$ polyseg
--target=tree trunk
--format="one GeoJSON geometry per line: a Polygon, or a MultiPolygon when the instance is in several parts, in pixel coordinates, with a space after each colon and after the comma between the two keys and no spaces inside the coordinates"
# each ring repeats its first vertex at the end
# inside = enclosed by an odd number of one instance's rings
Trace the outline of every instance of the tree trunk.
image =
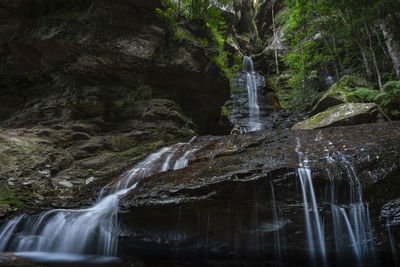
{"type": "Polygon", "coordinates": [[[277,43],[277,35],[276,31],[275,18],[274,10],[275,4],[275,0],[273,0],[272,3],[272,9],[271,7],[272,13],[273,31],[273,35],[274,41],[273,39],[274,50],[275,58],[276,70],[276,74],[279,75],[279,64],[278,60],[277,43]]]}
{"type": "MultiPolygon", "coordinates": [[[[324,42],[329,52],[332,59],[333,59],[333,63],[336,75],[336,80],[339,80],[340,79],[338,70],[336,64],[336,57],[333,55],[332,50],[329,46],[329,45],[326,39],[325,38],[324,36],[323,38],[324,42]]],[[[321,32],[321,36],[323,36],[322,34],[321,32]]]]}
{"type": "Polygon", "coordinates": [[[373,61],[373,63],[377,77],[378,84],[380,91],[383,91],[383,87],[382,82],[381,75],[376,57],[372,44],[372,39],[370,33],[370,32],[367,25],[364,20],[364,25],[369,41],[369,45],[370,51],[372,55],[373,61]]]}
{"type": "Polygon", "coordinates": [[[365,51],[363,47],[360,42],[356,40],[355,42],[359,48],[362,56],[363,62],[364,68],[365,66],[366,73],[369,79],[370,78],[372,77],[372,73],[369,67],[368,59],[365,51]]]}
{"type": "Polygon", "coordinates": [[[380,27],[384,37],[387,48],[393,64],[393,66],[396,72],[397,79],[399,79],[400,81],[400,48],[398,44],[397,45],[397,40],[389,26],[386,20],[382,20],[380,27]]]}

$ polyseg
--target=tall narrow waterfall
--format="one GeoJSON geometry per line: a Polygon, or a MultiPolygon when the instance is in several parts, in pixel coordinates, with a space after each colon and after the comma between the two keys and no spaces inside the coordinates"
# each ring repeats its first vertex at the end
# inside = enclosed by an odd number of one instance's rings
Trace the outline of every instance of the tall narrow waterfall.
{"type": "Polygon", "coordinates": [[[262,130],[262,125],[260,121],[260,111],[258,99],[257,83],[256,78],[256,74],[254,71],[253,61],[252,61],[251,57],[245,56],[243,58],[243,71],[246,75],[246,87],[248,95],[249,118],[249,130],[252,131],[262,130]]]}
{"type": "Polygon", "coordinates": [[[298,153],[300,161],[300,167],[298,170],[298,175],[300,179],[301,186],[304,206],[304,210],[306,226],[307,237],[309,248],[310,259],[313,266],[327,266],[327,260],[325,240],[324,230],[323,227],[318,208],[317,203],[315,192],[312,180],[311,171],[308,166],[308,161],[306,156],[300,150],[300,141],[301,140],[297,139],[297,143],[296,152],[298,153]]]}
{"type": "Polygon", "coordinates": [[[120,198],[135,187],[140,180],[153,174],[171,169],[177,169],[186,167],[190,158],[200,147],[192,143],[193,139],[188,143],[179,143],[172,146],[163,148],[157,152],[150,155],[144,160],[102,189],[98,200],[90,208],[74,210],[58,209],[48,211],[38,215],[30,216],[25,215],[14,218],[0,229],[0,251],[24,252],[22,255],[28,257],[25,252],[33,252],[38,257],[45,257],[69,259],[73,258],[77,255],[93,255],[116,256],[117,252],[118,220],[117,222],[118,204],[120,198]]]}

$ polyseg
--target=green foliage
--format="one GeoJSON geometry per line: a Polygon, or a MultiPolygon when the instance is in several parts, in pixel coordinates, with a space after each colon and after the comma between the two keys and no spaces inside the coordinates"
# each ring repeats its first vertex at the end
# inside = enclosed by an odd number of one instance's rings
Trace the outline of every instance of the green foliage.
{"type": "Polygon", "coordinates": [[[173,9],[174,8],[169,7],[164,11],[158,8],[156,8],[156,12],[160,19],[161,19],[166,23],[173,27],[175,27],[177,26],[177,22],[175,18],[175,13],[173,9]]]}
{"type": "Polygon", "coordinates": [[[200,45],[204,47],[208,47],[209,44],[207,39],[204,39],[200,38],[199,41],[200,45]]]}
{"type": "Polygon", "coordinates": [[[382,92],[377,90],[365,89],[359,89],[347,95],[348,100],[355,102],[365,102],[363,103],[372,102],[376,103],[379,105],[390,112],[388,113],[394,117],[398,117],[400,114],[400,81],[388,81],[384,86],[384,91],[382,92]]]}
{"type": "Polygon", "coordinates": [[[221,109],[221,116],[224,116],[228,118],[229,120],[231,116],[230,112],[231,106],[222,106],[221,109]]]}
{"type": "Polygon", "coordinates": [[[163,142],[158,142],[154,143],[146,144],[142,146],[138,146],[131,149],[125,151],[119,154],[119,157],[123,159],[129,159],[134,157],[141,156],[144,154],[145,154],[154,149],[156,149],[164,144],[163,142]]]}
{"type": "Polygon", "coordinates": [[[255,42],[255,49],[256,53],[258,53],[262,52],[262,51],[264,48],[264,44],[262,40],[257,36],[255,42]]]}
{"type": "Polygon", "coordinates": [[[324,80],[327,75],[334,76],[337,80],[346,74],[356,74],[378,84],[378,79],[380,75],[383,81],[393,80],[393,70],[389,56],[384,45],[382,33],[379,27],[382,19],[377,15],[377,11],[385,9],[390,14],[391,10],[386,7],[395,5],[399,8],[399,4],[391,0],[369,0],[361,1],[351,0],[347,1],[325,0],[286,0],[286,9],[277,18],[278,23],[284,22],[284,33],[289,46],[289,49],[284,58],[284,62],[290,70],[292,76],[289,82],[290,87],[298,93],[293,93],[301,96],[303,104],[313,99],[307,94],[313,90],[307,88],[314,88],[314,95],[318,95],[318,92],[328,88],[324,80]]]}
{"type": "Polygon", "coordinates": [[[186,29],[182,27],[178,26],[174,28],[174,38],[179,41],[188,40],[194,42],[195,42],[196,38],[186,29]]]}
{"type": "MultiPolygon", "coordinates": [[[[233,62],[230,62],[232,56],[230,52],[224,50],[225,42],[234,42],[231,40],[227,40],[227,26],[222,14],[222,10],[211,4],[211,0],[181,0],[177,2],[168,0],[164,0],[163,3],[167,10],[156,9],[156,12],[161,19],[172,27],[174,31],[174,38],[178,40],[186,39],[193,41],[197,38],[191,36],[187,30],[179,26],[178,25],[179,15],[191,19],[202,19],[211,30],[212,35],[218,46],[218,55],[214,56],[214,61],[218,64],[231,81],[235,76],[237,71],[241,69],[242,64],[241,60],[241,56],[234,57],[233,62]]],[[[199,44],[205,48],[209,46],[209,41],[202,38],[197,39],[199,44]]],[[[231,0],[218,0],[217,3],[222,4],[227,4],[233,1],[231,0]]]]}
{"type": "Polygon", "coordinates": [[[376,96],[376,101],[383,107],[385,107],[389,109],[391,115],[395,116],[399,116],[400,114],[400,81],[389,81],[383,86],[384,90],[384,92],[382,92],[376,96]]]}
{"type": "Polygon", "coordinates": [[[90,176],[94,175],[96,172],[96,170],[92,169],[88,169],[87,171],[87,175],[90,176]]]}
{"type": "Polygon", "coordinates": [[[28,192],[18,192],[14,189],[9,187],[8,186],[5,182],[0,182],[0,206],[10,206],[16,208],[16,209],[26,207],[28,204],[33,198],[33,197],[32,193],[28,192]]]}
{"type": "Polygon", "coordinates": [[[377,90],[370,89],[364,88],[360,88],[362,89],[359,89],[346,95],[348,101],[354,102],[367,103],[375,102],[375,100],[377,96],[380,92],[377,90]]]}
{"type": "Polygon", "coordinates": [[[235,87],[231,87],[231,89],[230,93],[233,94],[239,94],[243,93],[243,90],[239,88],[235,87]]]}

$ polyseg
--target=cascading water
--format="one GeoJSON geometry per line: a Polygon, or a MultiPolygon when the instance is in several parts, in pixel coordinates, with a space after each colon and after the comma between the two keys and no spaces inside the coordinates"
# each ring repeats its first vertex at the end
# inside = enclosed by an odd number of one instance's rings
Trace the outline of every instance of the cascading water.
{"type": "MultiPolygon", "coordinates": [[[[279,263],[282,261],[281,248],[281,243],[279,227],[274,233],[275,254],[275,258],[279,263]]],[[[276,203],[274,186],[272,181],[270,182],[271,188],[273,214],[274,225],[279,225],[279,221],[278,210],[276,203]]]]}
{"type": "MultiPolygon", "coordinates": [[[[335,222],[334,226],[335,244],[337,248],[337,257],[338,261],[342,260],[340,254],[344,255],[348,254],[345,247],[351,247],[353,251],[352,255],[346,258],[346,261],[351,260],[361,265],[370,264],[375,265],[377,260],[376,257],[374,238],[373,231],[370,221],[369,210],[368,204],[363,202],[362,191],[361,185],[354,169],[344,155],[338,153],[339,161],[345,170],[345,174],[348,180],[349,186],[350,197],[348,205],[344,205],[340,206],[335,203],[335,199],[331,199],[331,204],[333,220],[335,222]]],[[[334,180],[332,180],[331,187],[332,197],[335,193],[334,180]]]]}
{"type": "Polygon", "coordinates": [[[396,267],[398,266],[397,254],[394,239],[390,228],[391,226],[389,222],[386,222],[386,226],[387,228],[389,241],[392,254],[393,259],[393,263],[394,261],[396,267]]]}
{"type": "MultiPolygon", "coordinates": [[[[285,266],[298,260],[305,266],[377,266],[374,235],[370,221],[368,205],[363,202],[362,188],[354,167],[345,155],[335,152],[333,146],[328,149],[325,145],[326,157],[324,161],[330,182],[314,178],[311,169],[314,163],[312,155],[301,151],[300,139],[297,139],[296,151],[300,160],[298,172],[289,172],[291,178],[297,173],[296,183],[287,183],[287,179],[267,181],[255,196],[259,195],[261,201],[267,201],[268,205],[261,205],[256,201],[254,216],[250,219],[228,209],[228,213],[220,215],[213,206],[210,210],[205,209],[201,221],[199,216],[199,227],[205,226],[200,232],[205,232],[204,247],[198,242],[198,248],[204,250],[205,257],[212,256],[213,250],[220,247],[220,243],[214,240],[219,231],[214,227],[227,221],[226,227],[236,229],[232,235],[221,234],[223,241],[227,240],[227,245],[231,244],[232,248],[229,253],[237,253],[235,259],[242,259],[240,253],[243,249],[243,244],[253,249],[249,253],[263,259],[263,253],[270,259],[274,258],[278,266],[285,266]],[[286,205],[286,197],[290,197],[288,193],[288,184],[294,184],[300,189],[292,200],[292,205],[286,205]],[[249,221],[249,228],[244,232],[245,221],[249,221]],[[221,221],[216,221],[215,216],[220,216],[221,221]],[[300,236],[304,231],[304,238],[300,236]],[[291,233],[294,228],[295,234],[291,233]]],[[[213,137],[207,136],[202,141],[198,138],[187,143],[179,143],[169,147],[162,148],[110,183],[101,190],[99,198],[90,208],[75,210],[58,209],[31,216],[23,215],[12,219],[0,229],[0,251],[16,251],[18,255],[29,257],[29,253],[34,252],[36,257],[45,258],[56,258],[84,260],[85,255],[103,255],[103,262],[114,259],[118,249],[118,237],[122,231],[118,224],[118,203],[120,198],[135,187],[142,178],[167,170],[185,168],[188,164],[190,159],[206,157],[211,158],[224,148],[236,147],[235,139],[213,137]]],[[[190,232],[179,232],[181,221],[180,218],[174,243],[189,234],[190,240],[197,238],[198,233],[194,230],[194,235],[190,236],[190,232]]],[[[396,246],[391,242],[394,260],[396,263],[396,246]]],[[[173,246],[173,242],[167,241],[165,246],[173,246]]],[[[193,210],[190,208],[183,211],[193,214],[193,210]]],[[[393,240],[388,223],[389,239],[393,240]]]]}
{"type": "Polygon", "coordinates": [[[300,167],[297,171],[300,179],[303,199],[304,206],[304,210],[306,225],[307,237],[309,248],[310,259],[313,266],[327,266],[327,260],[325,240],[323,226],[321,221],[317,204],[316,197],[312,181],[311,171],[307,165],[308,161],[300,150],[300,142],[297,138],[297,143],[296,152],[298,153],[300,160],[300,167]],[[311,202],[311,206],[312,216],[310,213],[309,202],[311,202]]]}
{"type": "Polygon", "coordinates": [[[91,208],[74,210],[60,209],[51,210],[38,215],[30,216],[22,215],[11,220],[0,229],[0,251],[10,251],[19,252],[23,256],[30,257],[24,252],[35,252],[37,257],[59,258],[68,259],[75,258],[82,260],[78,255],[94,255],[117,256],[117,236],[119,231],[117,218],[119,198],[136,187],[137,183],[142,179],[156,173],[167,170],[172,166],[174,170],[188,166],[189,157],[200,148],[196,145],[190,146],[193,139],[188,143],[179,143],[170,147],[166,147],[150,155],[143,161],[101,190],[99,198],[91,208]],[[184,152],[183,156],[177,152],[184,152]]]}
{"type": "Polygon", "coordinates": [[[262,124],[260,120],[260,109],[258,99],[258,95],[256,75],[251,57],[245,56],[243,58],[243,71],[246,75],[246,87],[248,95],[249,119],[249,130],[253,131],[262,130],[262,124]]]}
{"type": "Polygon", "coordinates": [[[298,138],[296,151],[300,159],[300,167],[298,170],[298,175],[300,179],[304,206],[306,229],[309,251],[310,261],[313,266],[328,266],[332,259],[329,259],[327,251],[327,245],[325,238],[323,222],[332,219],[335,252],[336,256],[336,264],[339,266],[377,266],[377,261],[373,229],[371,225],[370,220],[368,204],[363,202],[361,185],[354,169],[345,156],[337,152],[331,155],[327,153],[326,158],[329,164],[334,167],[326,169],[330,179],[329,194],[330,198],[331,218],[325,216],[323,219],[319,211],[319,205],[324,204],[318,202],[312,180],[312,173],[308,165],[308,160],[304,153],[300,152],[300,142],[298,138]],[[335,180],[341,181],[344,177],[349,185],[349,200],[344,204],[338,204],[338,196],[335,187],[335,180]],[[334,174],[331,170],[335,170],[338,165],[344,168],[345,172],[338,172],[334,174]]]}

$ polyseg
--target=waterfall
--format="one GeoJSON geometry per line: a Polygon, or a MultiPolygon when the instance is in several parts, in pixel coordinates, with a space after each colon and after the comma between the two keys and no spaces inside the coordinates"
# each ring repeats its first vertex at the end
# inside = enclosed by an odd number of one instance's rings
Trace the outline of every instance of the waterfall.
{"type": "MultiPolygon", "coordinates": [[[[345,260],[352,260],[361,265],[365,265],[366,263],[374,265],[377,261],[373,230],[370,220],[368,204],[363,202],[362,191],[362,187],[354,168],[344,155],[338,153],[339,163],[343,166],[345,170],[344,174],[350,187],[349,189],[350,195],[348,204],[340,206],[336,204],[333,198],[331,202],[333,221],[337,223],[334,232],[337,258],[340,259],[343,254],[349,254],[345,247],[351,247],[353,253],[345,260]]],[[[333,193],[335,189],[333,180],[332,179],[331,190],[333,193]]]]}
{"type": "Polygon", "coordinates": [[[148,156],[141,162],[134,167],[106,186],[100,191],[99,198],[91,207],[84,209],[71,210],[65,209],[55,209],[36,215],[30,216],[22,215],[11,220],[0,229],[0,251],[8,251],[19,252],[21,256],[44,258],[74,259],[82,260],[83,255],[90,255],[117,256],[117,237],[119,232],[118,223],[118,207],[119,199],[135,187],[141,179],[162,171],[168,170],[171,165],[175,169],[187,167],[189,161],[189,157],[200,148],[197,144],[191,145],[192,140],[188,143],[180,143],[164,148],[148,156]],[[176,156],[176,162],[172,161],[176,156]],[[25,252],[35,252],[31,254],[25,252]]]}
{"type": "Polygon", "coordinates": [[[326,251],[324,231],[320,217],[318,208],[314,189],[311,176],[311,170],[307,168],[298,168],[298,174],[300,178],[304,207],[305,219],[306,223],[307,239],[309,244],[309,248],[310,258],[314,266],[327,266],[326,251]],[[310,213],[309,202],[311,202],[311,206],[312,216],[310,213]],[[317,265],[318,261],[320,264],[317,265]]]}
{"type": "Polygon", "coordinates": [[[253,131],[262,130],[262,124],[260,121],[260,111],[258,99],[258,95],[256,75],[251,57],[243,56],[243,71],[246,76],[246,87],[248,95],[249,119],[249,130],[253,131]]]}
{"type": "MultiPolygon", "coordinates": [[[[275,258],[279,264],[279,266],[282,260],[281,249],[280,229],[281,228],[277,227],[277,230],[274,231],[274,235],[275,253],[275,258]]],[[[274,225],[279,226],[280,222],[279,223],[279,218],[278,211],[276,203],[274,186],[272,180],[270,183],[271,189],[272,201],[273,215],[273,219],[274,225]]]]}
{"type": "Polygon", "coordinates": [[[308,166],[308,160],[304,153],[300,151],[300,140],[301,139],[297,138],[296,152],[299,156],[300,162],[300,168],[298,168],[297,172],[300,179],[301,187],[302,191],[303,203],[305,218],[307,237],[310,260],[313,266],[327,266],[326,248],[324,232],[319,213],[315,192],[312,181],[311,172],[308,166]],[[309,202],[311,202],[311,208],[312,216],[310,213],[309,202]]]}
{"type": "MultiPolygon", "coordinates": [[[[329,149],[325,147],[326,159],[333,168],[327,168],[327,173],[330,180],[329,193],[330,199],[330,203],[336,259],[338,266],[346,265],[365,266],[377,266],[376,250],[373,229],[371,225],[368,204],[363,202],[362,191],[362,187],[354,168],[344,155],[338,152],[331,154],[328,153],[329,149]],[[335,180],[346,180],[349,186],[349,198],[345,204],[338,204],[338,196],[335,187],[335,180]],[[336,170],[338,166],[343,167],[345,172],[333,172],[337,175],[333,174],[331,170],[336,170]]],[[[297,142],[296,151],[299,156],[300,162],[300,167],[297,171],[300,179],[305,216],[305,220],[310,259],[313,266],[328,266],[328,259],[323,223],[319,211],[319,205],[323,204],[318,202],[312,180],[312,172],[308,166],[309,162],[306,153],[300,152],[300,142],[297,137],[297,142]]],[[[328,142],[329,146],[333,143],[328,142]]],[[[322,219],[328,220],[328,217],[322,219]]]]}
{"type": "Polygon", "coordinates": [[[399,266],[398,265],[397,255],[396,248],[394,240],[390,227],[391,226],[387,219],[386,225],[388,233],[389,241],[392,254],[393,260],[394,264],[395,262],[395,267],[399,266]]]}

